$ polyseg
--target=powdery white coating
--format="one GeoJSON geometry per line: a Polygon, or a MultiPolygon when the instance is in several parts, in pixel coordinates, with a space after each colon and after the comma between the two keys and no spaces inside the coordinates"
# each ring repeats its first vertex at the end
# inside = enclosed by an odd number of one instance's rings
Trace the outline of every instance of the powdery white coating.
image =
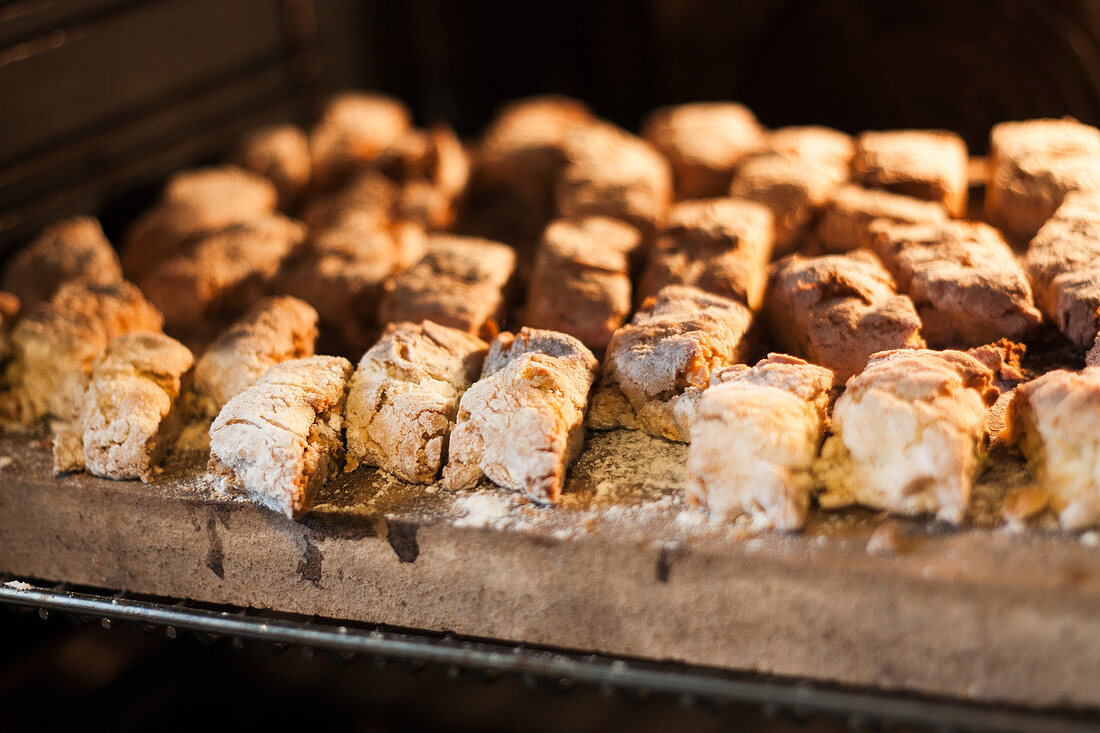
{"type": "Polygon", "coordinates": [[[457,420],[450,440],[449,459],[443,474],[444,484],[450,489],[472,488],[482,476],[503,487],[520,491],[541,502],[553,503],[559,500],[567,468],[584,443],[583,421],[589,393],[599,363],[587,348],[572,336],[551,331],[523,328],[518,334],[502,333],[491,346],[482,371],[482,378],[466,391],[460,402],[457,420]]]}
{"type": "Polygon", "coordinates": [[[804,526],[813,480],[811,469],[825,430],[829,393],[834,375],[828,370],[787,355],[771,354],[751,368],[743,365],[718,370],[712,377],[711,386],[703,393],[692,425],[686,488],[688,498],[706,507],[713,516],[728,520],[746,513],[760,520],[763,525],[794,531],[804,526]]]}
{"type": "Polygon", "coordinates": [[[1100,524],[1100,368],[1090,367],[1078,373],[1061,370],[1048,373],[1017,388],[1006,413],[1007,438],[1019,446],[1040,486],[1048,495],[1049,504],[1058,515],[1062,527],[1071,530],[1085,529],[1100,524]]]}
{"type": "Polygon", "coordinates": [[[834,189],[824,207],[816,228],[816,235],[826,251],[836,253],[870,247],[872,241],[871,224],[880,218],[897,223],[937,222],[947,219],[947,210],[940,204],[885,191],[868,189],[849,184],[834,189]]]}
{"type": "Polygon", "coordinates": [[[941,203],[952,216],[960,216],[966,211],[968,190],[968,153],[964,140],[955,133],[939,130],[893,130],[864,132],[856,139],[856,152],[852,164],[852,179],[870,188],[877,188],[929,201],[941,203]]]}
{"type": "Polygon", "coordinates": [[[997,391],[992,385],[993,374],[986,366],[963,352],[904,349],[875,354],[862,373],[852,378],[832,411],[832,434],[825,442],[814,472],[825,489],[818,501],[826,509],[855,503],[904,515],[935,514],[938,519],[957,524],[963,521],[969,506],[972,485],[982,465],[982,446],[986,408],[996,399],[997,391]]]}
{"type": "Polygon", "coordinates": [[[460,398],[479,375],[488,345],[476,336],[427,321],[418,324],[406,323],[391,324],[378,342],[364,354],[350,382],[345,415],[348,471],[361,464],[380,467],[404,480],[416,483],[431,483],[437,478],[444,461],[460,398]]]}
{"type": "Polygon", "coordinates": [[[309,512],[316,495],[331,473],[338,469],[343,450],[341,436],[346,387],[353,366],[346,359],[327,356],[315,356],[281,363],[268,370],[251,387],[232,398],[221,411],[210,428],[210,458],[208,469],[224,488],[242,489],[254,501],[294,519],[309,512]]]}
{"type": "Polygon", "coordinates": [[[688,443],[691,422],[699,395],[707,385],[714,370],[740,361],[747,348],[746,335],[752,322],[752,313],[740,303],[687,286],[667,286],[646,302],[630,323],[617,331],[609,344],[598,387],[593,396],[588,422],[590,427],[601,430],[625,427],[688,443]]]}
{"type": "Polygon", "coordinates": [[[219,335],[195,365],[194,390],[202,404],[203,412],[213,416],[233,397],[247,388],[272,366],[283,361],[312,356],[317,335],[317,312],[308,304],[294,297],[271,297],[259,301],[240,319],[219,335]]]}

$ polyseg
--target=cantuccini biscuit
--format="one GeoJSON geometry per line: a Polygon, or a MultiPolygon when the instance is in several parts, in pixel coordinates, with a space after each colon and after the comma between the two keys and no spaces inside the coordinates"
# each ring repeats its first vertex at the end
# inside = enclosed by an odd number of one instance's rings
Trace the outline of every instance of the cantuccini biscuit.
{"type": "Polygon", "coordinates": [[[876,188],[942,204],[951,215],[960,216],[966,211],[968,190],[968,153],[964,141],[955,133],[939,130],[866,131],[857,137],[855,157],[852,162],[852,180],[870,188],[876,188]]]}
{"type": "Polygon", "coordinates": [[[871,224],[879,219],[895,223],[939,222],[947,219],[947,211],[939,204],[889,192],[862,188],[856,185],[843,185],[833,190],[823,208],[815,230],[816,237],[826,252],[839,253],[861,248],[869,248],[872,243],[871,224]]]}
{"type": "Polygon", "coordinates": [[[314,179],[319,188],[324,189],[340,183],[344,177],[376,159],[381,152],[399,140],[411,128],[411,114],[403,103],[388,96],[355,92],[337,94],[327,101],[319,119],[310,132],[309,141],[314,179]]]}
{"type": "Polygon", "coordinates": [[[285,209],[297,202],[309,183],[312,175],[312,163],[308,138],[300,128],[290,123],[259,128],[250,132],[244,136],[232,157],[233,162],[271,181],[277,189],[280,206],[285,209]]]}
{"type": "Polygon", "coordinates": [[[773,130],[768,133],[763,147],[759,153],[766,155],[777,154],[785,157],[802,159],[833,170],[845,181],[848,177],[849,168],[855,153],[855,140],[849,135],[831,128],[820,126],[791,126],[773,130]]]}
{"type": "Polygon", "coordinates": [[[123,282],[122,270],[117,254],[104,234],[98,220],[91,217],[76,217],[57,222],[45,228],[39,236],[25,248],[16,253],[5,269],[2,284],[3,289],[19,298],[22,308],[29,310],[40,303],[48,301],[62,284],[72,281],[78,281],[93,285],[113,285],[123,282]]]}

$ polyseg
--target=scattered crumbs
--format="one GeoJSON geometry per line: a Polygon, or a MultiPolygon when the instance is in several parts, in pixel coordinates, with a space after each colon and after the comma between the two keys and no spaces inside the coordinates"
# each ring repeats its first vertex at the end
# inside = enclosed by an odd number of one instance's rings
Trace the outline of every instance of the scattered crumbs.
{"type": "Polygon", "coordinates": [[[494,492],[477,491],[466,494],[457,500],[455,506],[460,509],[465,509],[465,513],[453,522],[453,526],[475,528],[498,527],[506,520],[512,507],[511,501],[494,492]]]}
{"type": "Polygon", "coordinates": [[[0,456],[0,469],[6,468],[10,466],[14,463],[14,459],[9,456],[0,456]]]}
{"type": "Polygon", "coordinates": [[[1090,547],[1095,547],[1100,546],[1100,533],[1095,530],[1091,530],[1083,533],[1080,538],[1080,542],[1084,545],[1090,547]]]}
{"type": "Polygon", "coordinates": [[[30,584],[22,581],[16,580],[11,580],[4,583],[4,586],[16,590],[31,590],[35,587],[30,584]]]}

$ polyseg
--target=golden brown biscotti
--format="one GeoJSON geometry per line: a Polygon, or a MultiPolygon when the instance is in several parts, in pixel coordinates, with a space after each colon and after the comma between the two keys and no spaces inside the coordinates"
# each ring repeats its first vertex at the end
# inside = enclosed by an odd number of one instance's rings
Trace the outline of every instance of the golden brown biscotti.
{"type": "Polygon", "coordinates": [[[731,177],[736,166],[744,157],[765,145],[766,134],[751,111],[743,105],[729,102],[702,102],[660,108],[652,112],[643,123],[641,134],[671,162],[674,174],[676,195],[682,199],[705,198],[725,195],[729,188],[731,177]]]}
{"type": "Polygon", "coordinates": [[[964,141],[956,133],[940,130],[891,130],[864,132],[856,138],[856,152],[852,164],[852,180],[869,188],[881,189],[923,200],[941,203],[951,216],[962,216],[967,209],[968,184],[968,152],[964,141]]]}
{"type": "Polygon", "coordinates": [[[763,148],[756,154],[769,155],[774,154],[789,158],[796,158],[830,168],[847,179],[850,165],[855,153],[855,141],[850,135],[831,128],[812,126],[792,126],[775,129],[768,133],[763,148]]]}
{"type": "Polygon", "coordinates": [[[345,177],[375,160],[382,151],[399,140],[411,128],[411,113],[402,102],[384,95],[350,91],[335,95],[326,102],[318,121],[310,131],[309,141],[314,181],[321,190],[340,184],[345,177]]]}
{"type": "Polygon", "coordinates": [[[291,123],[258,128],[246,134],[241,140],[231,159],[234,163],[271,181],[277,190],[280,208],[286,210],[296,203],[309,184],[312,174],[312,163],[308,138],[302,129],[291,123]]]}
{"type": "Polygon", "coordinates": [[[398,141],[382,152],[375,166],[400,186],[401,190],[395,205],[394,216],[398,219],[417,223],[429,230],[438,231],[447,229],[455,223],[459,198],[464,194],[470,178],[470,160],[465,147],[451,128],[445,125],[438,124],[427,130],[414,130],[401,137],[398,141]]]}
{"type": "Polygon", "coordinates": [[[343,413],[348,379],[352,371],[351,363],[341,357],[315,356],[280,363],[267,371],[249,388],[232,398],[223,408],[210,428],[210,457],[208,469],[224,488],[242,490],[256,503],[292,518],[298,518],[310,510],[317,493],[331,475],[339,470],[343,455],[343,413]]]}
{"type": "Polygon", "coordinates": [[[539,502],[553,503],[559,500],[567,468],[584,444],[584,417],[590,389],[595,378],[598,363],[590,351],[574,338],[557,332],[525,328],[516,334],[502,333],[494,341],[484,363],[481,378],[462,395],[442,480],[449,489],[473,488],[482,476],[503,487],[520,491],[539,502]]]}
{"type": "Polygon", "coordinates": [[[643,304],[630,323],[617,330],[609,344],[597,388],[593,395],[587,424],[594,429],[607,430],[619,427],[642,430],[650,434],[682,442],[690,441],[690,429],[699,395],[707,387],[713,370],[742,361],[748,349],[747,335],[753,319],[752,312],[741,303],[688,286],[673,285],[664,288],[643,304]]]}
{"type": "Polygon", "coordinates": [[[828,370],[787,355],[770,354],[754,366],[738,365],[716,370],[700,400],[691,432],[686,490],[689,500],[705,507],[712,516],[726,520],[747,514],[759,525],[790,531],[803,528],[814,483],[811,470],[825,431],[833,374],[828,370]]]}
{"type": "Polygon", "coordinates": [[[822,211],[815,230],[816,237],[826,252],[841,253],[860,248],[871,248],[872,241],[871,225],[879,219],[895,223],[939,222],[947,219],[947,212],[940,204],[884,191],[866,189],[856,185],[843,185],[833,190],[822,211]]]}
{"type": "Polygon", "coordinates": [[[117,254],[104,234],[98,220],[92,217],[72,217],[55,223],[45,228],[38,237],[25,248],[16,253],[7,266],[0,286],[20,299],[22,309],[29,310],[50,299],[62,284],[73,280],[93,285],[113,285],[123,282],[122,270],[117,254]]]}
{"type": "Polygon", "coordinates": [[[350,382],[345,421],[349,472],[361,464],[380,467],[406,481],[429,484],[437,479],[446,457],[448,443],[458,410],[459,400],[480,373],[488,344],[471,334],[427,321],[418,324],[404,323],[391,324],[378,342],[364,354],[350,382]]]}
{"type": "Polygon", "coordinates": [[[817,500],[826,509],[854,503],[903,515],[933,514],[939,519],[956,524],[963,522],[969,507],[973,482],[983,465],[984,427],[987,409],[998,397],[990,369],[964,352],[903,349],[875,354],[861,373],[850,380],[833,409],[831,435],[825,442],[814,472],[826,490],[817,500]]]}
{"type": "Polygon", "coordinates": [[[922,335],[931,347],[977,346],[1005,338],[1019,341],[1032,335],[1041,321],[1041,314],[1035,306],[1027,276],[1010,248],[996,229],[979,222],[946,221],[932,224],[877,224],[873,226],[875,252],[893,276],[898,290],[913,300],[922,321],[922,335]]]}
{"type": "Polygon", "coordinates": [[[794,254],[772,265],[766,304],[766,313],[775,339],[784,350],[832,370],[839,384],[862,370],[871,354],[888,349],[923,347],[924,342],[920,334],[921,322],[913,303],[908,297],[897,293],[891,276],[870,252],[858,251],[844,255],[830,255],[808,259],[794,254]]]}

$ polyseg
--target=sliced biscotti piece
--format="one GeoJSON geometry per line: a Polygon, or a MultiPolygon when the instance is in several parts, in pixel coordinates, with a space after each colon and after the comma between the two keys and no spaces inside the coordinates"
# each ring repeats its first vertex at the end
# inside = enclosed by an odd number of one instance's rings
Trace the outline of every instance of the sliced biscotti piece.
{"type": "Polygon", "coordinates": [[[821,213],[815,232],[820,243],[826,252],[838,253],[860,248],[869,248],[872,242],[871,224],[878,220],[899,223],[939,222],[947,219],[947,213],[944,207],[940,204],[885,191],[868,189],[855,185],[844,185],[833,190],[821,213]]]}
{"type": "Polygon", "coordinates": [[[605,430],[621,427],[642,430],[650,434],[682,442],[690,441],[690,428],[699,395],[708,385],[712,371],[741,361],[748,349],[747,334],[752,323],[752,312],[741,303],[687,286],[668,286],[646,301],[630,323],[616,331],[608,347],[597,389],[593,396],[588,421],[590,428],[605,430]]]}
{"type": "Polygon", "coordinates": [[[1100,195],[1076,193],[1069,195],[1054,215],[1040,230],[1030,244],[1025,259],[1025,266],[1039,306],[1060,331],[1077,346],[1087,349],[1100,329],[1100,195]]]}
{"type": "Polygon", "coordinates": [[[832,435],[826,440],[814,472],[825,489],[818,499],[820,505],[828,509],[854,503],[903,515],[934,514],[939,519],[953,523],[962,522],[969,507],[972,485],[983,463],[984,426],[987,409],[998,397],[990,369],[964,352],[903,349],[876,354],[861,373],[849,381],[832,412],[832,435]]]}
{"type": "Polygon", "coordinates": [[[1058,515],[1062,526],[1071,530],[1083,529],[1100,524],[1100,368],[1091,367],[1079,372],[1060,370],[1048,373],[1017,388],[1006,412],[1006,433],[1008,440],[1020,446],[1041,489],[1047,493],[1049,504],[1058,515]]]}
{"type": "Polygon", "coordinates": [[[418,322],[425,320],[477,334],[493,334],[507,302],[506,289],[512,277],[516,261],[514,250],[503,244],[478,238],[438,234],[429,237],[425,255],[413,266],[386,283],[378,311],[379,323],[418,322]]]}
{"type": "MultiPolygon", "coordinates": [[[[94,364],[88,386],[84,394],[79,423],[83,468],[90,473],[106,478],[151,480],[159,463],[177,435],[181,424],[178,402],[183,378],[193,364],[193,356],[185,346],[163,334],[151,332],[133,332],[113,338],[94,364]]],[[[66,456],[66,437],[63,429],[55,440],[55,469],[61,471],[75,470],[73,456],[66,456]]]]}
{"type": "Polygon", "coordinates": [[[384,95],[359,92],[344,92],[327,99],[318,121],[311,130],[309,140],[314,182],[323,189],[339,183],[344,177],[374,160],[385,149],[400,139],[411,128],[411,113],[402,102],[384,95]]]}
{"type": "Polygon", "coordinates": [[[811,470],[824,434],[833,375],[829,370],[783,354],[771,354],[753,367],[740,365],[722,368],[712,375],[711,384],[701,397],[691,432],[686,490],[689,500],[705,507],[713,516],[730,520],[745,513],[765,526],[790,531],[803,527],[813,485],[811,470]]]}
{"type": "Polygon", "coordinates": [[[894,278],[898,290],[910,296],[921,318],[923,336],[930,346],[978,346],[1004,338],[1019,340],[1030,336],[1042,319],[1033,302],[1031,287],[1021,265],[999,232],[988,225],[976,222],[946,221],[932,224],[895,225],[881,223],[874,225],[874,250],[894,278]]]}
{"type": "Polygon", "coordinates": [[[622,222],[604,216],[554,220],[545,230],[538,248],[527,298],[525,323],[531,327],[567,333],[577,338],[594,352],[602,352],[615,331],[630,313],[632,301],[632,287],[630,277],[631,259],[642,243],[638,230],[622,222]]]}
{"type": "Polygon", "coordinates": [[[23,309],[31,309],[40,303],[48,301],[63,283],[74,281],[95,285],[113,285],[123,282],[122,270],[117,254],[104,234],[97,219],[90,217],[75,217],[60,221],[45,228],[33,242],[15,255],[7,266],[0,286],[18,297],[23,309]]]}
{"type": "Polygon", "coordinates": [[[966,211],[968,188],[968,151],[960,135],[943,130],[892,130],[864,132],[857,137],[855,157],[852,162],[852,179],[866,187],[880,189],[942,204],[952,216],[960,216],[966,211]]]}
{"type": "Polygon", "coordinates": [[[872,353],[889,349],[925,346],[920,334],[921,322],[911,299],[895,291],[891,276],[871,253],[859,251],[844,255],[830,255],[808,259],[794,254],[772,265],[766,306],[766,313],[774,337],[782,348],[832,370],[839,384],[862,370],[872,353]]]}
{"type": "Polygon", "coordinates": [[[494,340],[484,364],[481,378],[462,395],[454,428],[451,434],[448,460],[443,475],[444,484],[451,489],[472,488],[483,475],[500,486],[523,492],[539,502],[553,503],[559,500],[567,469],[583,444],[585,411],[598,363],[590,351],[576,338],[560,333],[523,327],[518,334],[502,333],[494,340]]]}
{"type": "Polygon", "coordinates": [[[380,340],[364,354],[350,383],[346,413],[347,470],[352,470],[360,464],[379,467],[407,481],[418,483],[430,483],[436,480],[446,459],[448,442],[456,417],[460,398],[479,375],[488,345],[475,335],[427,321],[418,324],[404,323],[390,324],[380,340]]]}
{"type": "Polygon", "coordinates": [[[668,222],[658,235],[639,283],[637,300],[652,296],[667,285],[688,285],[744,303],[755,310],[761,303],[767,278],[767,267],[774,240],[774,218],[766,206],[757,202],[728,198],[682,201],[672,209],[668,222]]]}
{"type": "Polygon", "coordinates": [[[270,215],[239,223],[204,237],[190,251],[163,262],[139,283],[149,298],[164,314],[167,326],[182,333],[201,334],[208,331],[215,317],[236,315],[264,294],[283,261],[305,240],[305,227],[299,222],[277,215],[270,215]]]}
{"type": "Polygon", "coordinates": [[[312,163],[308,139],[304,131],[291,123],[258,128],[246,134],[241,140],[231,159],[235,163],[271,181],[278,191],[279,206],[284,210],[296,203],[310,181],[312,173],[312,163]]]}
{"type": "Polygon", "coordinates": [[[767,135],[750,109],[740,104],[729,102],[703,102],[660,108],[652,112],[643,123],[642,135],[671,162],[675,178],[675,190],[679,198],[704,198],[724,195],[728,189],[733,170],[744,157],[764,146],[767,135]]]}
{"type": "Polygon", "coordinates": [[[279,296],[261,299],[242,317],[219,335],[208,348],[195,366],[193,384],[198,414],[213,418],[230,399],[250,386],[269,369],[276,364],[313,355],[317,334],[318,315],[312,306],[294,297],[279,296]]]}
{"type": "Polygon", "coordinates": [[[114,336],[136,331],[159,331],[163,324],[162,316],[134,285],[124,282],[116,285],[100,286],[71,283],[63,285],[48,302],[19,321],[11,334],[13,357],[8,376],[10,383],[15,386],[20,420],[27,423],[47,415],[63,420],[73,419],[94,360],[114,336]]]}
{"type": "Polygon", "coordinates": [[[224,487],[245,491],[255,502],[292,518],[300,517],[310,510],[317,493],[331,475],[339,470],[344,450],[341,436],[347,381],[353,371],[350,362],[340,357],[315,356],[283,362],[269,369],[252,386],[232,398],[223,408],[210,428],[210,457],[208,469],[224,487]]]}
{"type": "Polygon", "coordinates": [[[790,158],[796,158],[812,162],[832,169],[845,181],[848,177],[849,168],[855,153],[855,141],[850,135],[831,128],[820,126],[790,126],[772,130],[768,134],[764,145],[758,154],[767,155],[775,154],[790,158]]]}
{"type": "Polygon", "coordinates": [[[555,189],[556,214],[560,217],[574,217],[590,215],[606,216],[623,220],[648,235],[662,225],[672,201],[672,174],[667,160],[648,143],[608,123],[599,123],[580,128],[567,138],[565,151],[567,162],[560,174],[555,189]]]}

